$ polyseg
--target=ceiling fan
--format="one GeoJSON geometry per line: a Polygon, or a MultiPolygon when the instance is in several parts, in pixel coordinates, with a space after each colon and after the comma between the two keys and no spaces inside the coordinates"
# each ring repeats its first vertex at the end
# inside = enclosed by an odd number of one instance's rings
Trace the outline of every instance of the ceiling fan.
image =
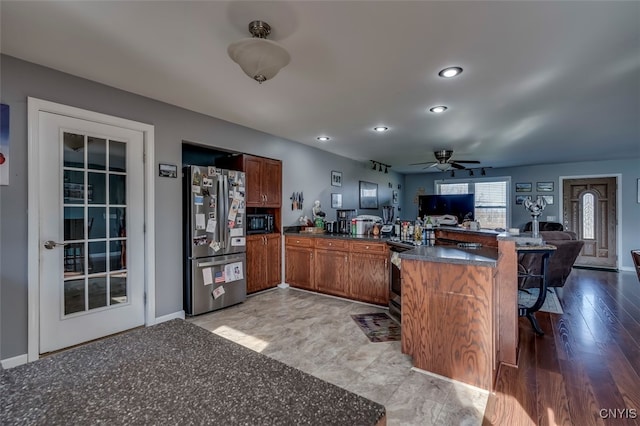
{"type": "Polygon", "coordinates": [[[464,169],[467,167],[462,164],[480,164],[480,161],[471,160],[463,161],[454,161],[452,158],[453,154],[453,150],[441,150],[437,151],[434,151],[434,155],[437,161],[433,162],[429,162],[415,163],[409,165],[417,165],[430,164],[423,169],[434,167],[442,171],[446,171],[452,168],[459,169],[464,169]]]}

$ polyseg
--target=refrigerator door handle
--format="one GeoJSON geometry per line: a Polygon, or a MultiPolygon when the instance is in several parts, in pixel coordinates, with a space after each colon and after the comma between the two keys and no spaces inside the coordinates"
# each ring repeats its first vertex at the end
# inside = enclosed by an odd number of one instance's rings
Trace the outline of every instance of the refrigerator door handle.
{"type": "Polygon", "coordinates": [[[225,252],[230,245],[230,233],[228,223],[228,217],[230,210],[229,211],[230,206],[229,201],[229,188],[228,184],[229,178],[226,171],[223,175],[223,194],[222,198],[224,201],[224,212],[225,216],[223,221],[224,223],[224,246],[225,252]]]}
{"type": "Polygon", "coordinates": [[[227,259],[223,261],[201,262],[199,262],[197,263],[197,267],[201,268],[215,266],[220,265],[224,265],[230,263],[227,259]]]}
{"type": "Polygon", "coordinates": [[[224,175],[222,173],[217,176],[217,185],[218,191],[216,199],[216,203],[218,226],[218,230],[217,241],[224,245],[224,225],[226,221],[226,217],[223,217],[224,213],[224,204],[223,193],[224,189],[223,182],[224,175]]]}

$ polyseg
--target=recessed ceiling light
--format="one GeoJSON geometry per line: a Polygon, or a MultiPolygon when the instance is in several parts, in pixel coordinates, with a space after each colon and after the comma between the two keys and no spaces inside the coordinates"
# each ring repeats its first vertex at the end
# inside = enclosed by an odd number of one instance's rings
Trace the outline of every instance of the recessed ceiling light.
{"type": "Polygon", "coordinates": [[[388,130],[388,127],[382,126],[376,126],[378,127],[374,127],[374,130],[378,132],[383,132],[388,130]]]}
{"type": "Polygon", "coordinates": [[[329,137],[325,136],[324,136],[317,137],[317,140],[320,141],[329,141],[330,139],[329,137]]]}
{"type": "Polygon", "coordinates": [[[451,78],[456,76],[460,74],[463,70],[462,68],[458,67],[450,67],[444,69],[440,71],[438,75],[445,78],[451,78]]]}
{"type": "Polygon", "coordinates": [[[431,108],[430,107],[430,111],[434,113],[441,113],[448,109],[446,106],[436,106],[431,108]]]}

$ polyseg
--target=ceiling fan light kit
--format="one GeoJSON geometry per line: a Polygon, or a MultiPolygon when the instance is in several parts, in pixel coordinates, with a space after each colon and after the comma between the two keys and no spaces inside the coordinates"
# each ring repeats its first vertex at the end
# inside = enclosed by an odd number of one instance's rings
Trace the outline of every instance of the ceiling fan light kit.
{"type": "Polygon", "coordinates": [[[271,79],[284,67],[289,64],[291,58],[289,53],[281,46],[277,42],[265,39],[271,33],[271,28],[269,24],[263,21],[252,21],[249,25],[249,30],[253,37],[240,40],[229,45],[227,51],[230,58],[239,65],[244,72],[250,77],[260,83],[271,79]]]}

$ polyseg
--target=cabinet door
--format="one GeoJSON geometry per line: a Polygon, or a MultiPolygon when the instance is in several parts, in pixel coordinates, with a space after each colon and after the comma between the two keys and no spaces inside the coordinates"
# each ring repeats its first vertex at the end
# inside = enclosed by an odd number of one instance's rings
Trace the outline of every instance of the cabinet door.
{"type": "Polygon", "coordinates": [[[348,275],[349,271],[348,264],[348,252],[329,250],[317,249],[315,263],[315,283],[318,291],[343,297],[347,297],[349,293],[348,284],[348,275]]]}
{"type": "Polygon", "coordinates": [[[265,288],[273,287],[281,283],[281,238],[279,234],[269,234],[265,236],[265,264],[266,268],[265,275],[265,288]]]}
{"type": "Polygon", "coordinates": [[[282,202],[281,198],[282,176],[282,165],[280,161],[267,159],[263,159],[262,180],[262,192],[264,195],[264,205],[267,207],[271,207],[280,208],[282,202]]]}
{"type": "Polygon", "coordinates": [[[262,159],[260,158],[249,156],[245,156],[244,161],[245,181],[245,202],[247,207],[258,207],[263,206],[263,202],[264,200],[261,188],[262,182],[262,159]]]}
{"type": "Polygon", "coordinates": [[[308,248],[287,246],[285,252],[285,260],[286,264],[285,269],[285,278],[287,283],[293,286],[309,290],[315,290],[313,276],[313,248],[308,248]]]}
{"type": "Polygon", "coordinates": [[[266,247],[263,235],[250,235],[246,237],[246,247],[247,251],[246,255],[247,267],[246,265],[247,283],[247,293],[252,293],[262,290],[264,287],[266,264],[266,247]]]}
{"type": "Polygon", "coordinates": [[[363,301],[383,305],[388,305],[389,297],[389,261],[387,255],[356,253],[350,254],[350,272],[349,279],[351,287],[350,297],[363,301]]]}

